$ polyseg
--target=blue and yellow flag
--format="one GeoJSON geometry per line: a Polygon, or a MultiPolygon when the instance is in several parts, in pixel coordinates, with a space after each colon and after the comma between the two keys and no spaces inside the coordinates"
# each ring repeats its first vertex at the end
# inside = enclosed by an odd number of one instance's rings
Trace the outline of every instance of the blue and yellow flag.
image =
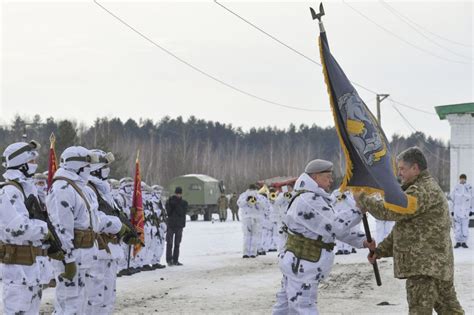
{"type": "Polygon", "coordinates": [[[383,195],[385,200],[385,207],[395,212],[408,214],[415,212],[417,204],[416,198],[406,195],[402,190],[397,180],[395,162],[387,139],[382,129],[345,74],[333,56],[330,51],[326,34],[323,26],[320,21],[320,30],[319,44],[324,76],[328,91],[336,128],[346,160],[346,167],[345,174],[340,190],[348,189],[357,191],[361,190],[371,193],[379,193],[383,195]]]}

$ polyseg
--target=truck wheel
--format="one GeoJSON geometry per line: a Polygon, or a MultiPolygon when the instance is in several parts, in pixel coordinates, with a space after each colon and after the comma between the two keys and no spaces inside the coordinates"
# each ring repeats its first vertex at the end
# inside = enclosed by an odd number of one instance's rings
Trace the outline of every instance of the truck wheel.
{"type": "Polygon", "coordinates": [[[204,210],[204,221],[211,221],[212,217],[212,214],[211,209],[208,208],[204,210]]]}
{"type": "Polygon", "coordinates": [[[191,221],[197,221],[198,217],[198,215],[196,214],[190,216],[191,221]]]}

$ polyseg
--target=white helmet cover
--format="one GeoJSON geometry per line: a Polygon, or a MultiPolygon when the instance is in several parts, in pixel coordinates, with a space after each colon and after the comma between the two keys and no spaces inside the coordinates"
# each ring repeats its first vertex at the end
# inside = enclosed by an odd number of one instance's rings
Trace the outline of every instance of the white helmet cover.
{"type": "Polygon", "coordinates": [[[32,160],[34,160],[39,156],[38,151],[42,145],[37,142],[33,140],[28,143],[24,142],[20,142],[14,143],[8,146],[5,150],[2,157],[2,165],[6,168],[12,168],[20,166],[27,163],[32,160]]]}
{"type": "Polygon", "coordinates": [[[80,171],[79,170],[92,164],[98,162],[98,157],[89,150],[81,146],[73,146],[64,150],[62,154],[61,153],[60,166],[62,168],[76,172],[80,171]]]}
{"type": "Polygon", "coordinates": [[[98,159],[97,163],[95,163],[91,164],[91,171],[95,171],[104,167],[110,164],[115,161],[115,158],[112,152],[105,152],[101,150],[97,149],[92,149],[91,152],[96,155],[97,155],[98,159]]]}

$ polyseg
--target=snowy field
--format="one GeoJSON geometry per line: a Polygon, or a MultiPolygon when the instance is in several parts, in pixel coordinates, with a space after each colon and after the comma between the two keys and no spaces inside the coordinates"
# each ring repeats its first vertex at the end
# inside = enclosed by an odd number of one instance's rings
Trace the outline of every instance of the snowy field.
{"type": "MultiPolygon", "coordinates": [[[[253,259],[241,259],[242,232],[240,222],[188,222],[183,234],[180,260],[185,266],[145,272],[118,279],[116,314],[270,314],[279,285],[281,275],[277,264],[276,253],[272,253],[253,259]]],[[[371,266],[366,261],[367,250],[359,250],[357,254],[336,256],[336,262],[328,280],[321,284],[319,294],[319,309],[321,314],[408,314],[405,292],[404,281],[394,279],[391,258],[379,261],[383,285],[376,287],[371,266]],[[376,305],[386,301],[390,305],[376,305]]],[[[474,314],[474,242],[471,236],[470,249],[455,249],[455,283],[459,299],[467,314],[474,314]]],[[[46,314],[51,314],[54,297],[54,289],[47,289],[43,294],[42,311],[46,314]]],[[[470,235],[474,235],[473,228],[470,235]]]]}

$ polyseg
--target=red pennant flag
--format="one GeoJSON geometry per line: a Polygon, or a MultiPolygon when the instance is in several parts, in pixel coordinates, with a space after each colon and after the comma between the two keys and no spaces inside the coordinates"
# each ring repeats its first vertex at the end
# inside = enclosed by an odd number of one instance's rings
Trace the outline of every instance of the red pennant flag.
{"type": "Polygon", "coordinates": [[[132,206],[135,210],[134,213],[131,213],[131,224],[135,227],[140,239],[143,244],[138,244],[134,245],[133,257],[135,257],[141,249],[144,242],[144,216],[142,195],[141,188],[140,164],[139,161],[139,151],[137,154],[135,173],[133,197],[132,202],[132,206]]]}
{"type": "Polygon", "coordinates": [[[53,132],[52,134],[51,132],[50,141],[50,146],[48,164],[48,177],[47,182],[48,186],[48,190],[50,189],[54,175],[58,167],[57,164],[57,160],[55,150],[55,143],[56,139],[53,132]]]}

